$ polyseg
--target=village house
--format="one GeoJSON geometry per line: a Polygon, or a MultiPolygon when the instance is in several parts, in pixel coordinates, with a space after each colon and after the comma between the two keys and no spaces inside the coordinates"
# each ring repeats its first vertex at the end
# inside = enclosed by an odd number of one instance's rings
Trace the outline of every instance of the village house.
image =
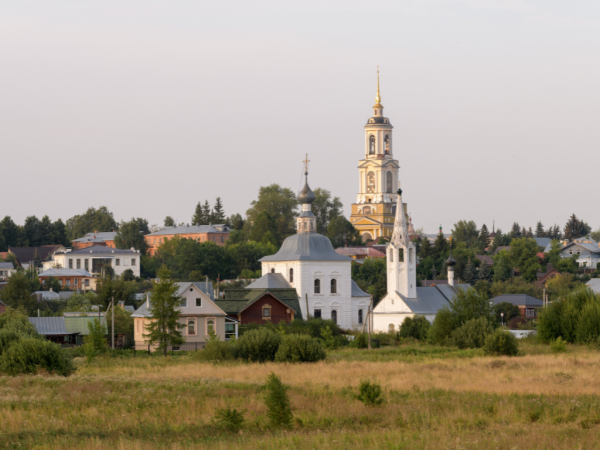
{"type": "Polygon", "coordinates": [[[109,232],[99,232],[95,231],[92,233],[88,233],[84,236],[80,238],[76,239],[72,241],[74,251],[75,250],[85,248],[95,245],[100,245],[109,247],[116,248],[114,241],[117,232],[113,231],[109,232]]]}
{"type": "MultiPolygon", "coordinates": [[[[230,317],[215,303],[212,282],[178,282],[177,296],[183,299],[183,304],[179,307],[180,315],[178,322],[182,325],[181,331],[186,343],[172,350],[189,350],[202,349],[213,333],[220,340],[226,340],[237,337],[237,322],[230,317]]],[[[150,294],[147,294],[147,300],[131,315],[134,319],[134,335],[135,349],[155,351],[157,345],[150,345],[147,339],[144,335],[148,333],[146,326],[152,321],[151,314],[150,294]]]]}
{"type": "Polygon", "coordinates": [[[297,318],[302,319],[298,295],[295,289],[290,285],[281,273],[268,273],[243,289],[226,289],[225,298],[214,302],[232,318],[238,321],[239,325],[256,324],[260,325],[271,322],[276,324],[281,322],[290,323],[297,318]]]}
{"type": "Polygon", "coordinates": [[[0,262],[0,281],[7,281],[8,279],[15,271],[16,270],[12,262],[0,262]]]}
{"type": "Polygon", "coordinates": [[[57,279],[60,283],[61,287],[74,290],[96,290],[96,278],[91,275],[87,270],[83,269],[55,268],[50,268],[37,275],[42,284],[46,281],[51,278],[57,279]]]}
{"type": "Polygon", "coordinates": [[[148,256],[154,256],[159,248],[167,239],[171,239],[175,237],[190,239],[199,242],[206,242],[210,241],[220,246],[224,246],[229,238],[229,227],[226,225],[201,225],[197,226],[188,224],[184,226],[172,226],[166,227],[156,232],[148,234],[144,238],[148,246],[148,256]]]}
{"type": "Polygon", "coordinates": [[[580,268],[596,269],[600,261],[600,243],[588,238],[579,238],[565,244],[560,251],[560,256],[563,258],[569,258],[575,255],[580,268]]]}
{"type": "Polygon", "coordinates": [[[55,253],[67,250],[63,245],[45,245],[37,247],[10,247],[7,252],[15,255],[17,265],[26,269],[37,259],[41,263],[52,260],[55,253]]]}
{"type": "Polygon", "coordinates": [[[522,316],[528,319],[536,319],[538,316],[538,310],[543,307],[543,301],[534,297],[524,294],[504,294],[493,298],[489,301],[497,304],[505,302],[518,306],[522,316]]]}
{"type": "Polygon", "coordinates": [[[130,269],[136,277],[140,277],[140,251],[135,249],[119,249],[106,246],[95,246],[83,248],[76,250],[66,250],[55,253],[53,261],[44,264],[45,271],[51,268],[83,269],[93,275],[101,275],[102,269],[105,265],[111,266],[116,276],[122,275],[126,270],[130,269]]]}

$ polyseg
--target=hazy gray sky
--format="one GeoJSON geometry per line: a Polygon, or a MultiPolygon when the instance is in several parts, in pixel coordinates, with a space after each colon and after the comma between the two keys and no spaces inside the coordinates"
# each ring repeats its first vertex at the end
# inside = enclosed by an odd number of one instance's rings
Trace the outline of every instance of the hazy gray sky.
{"type": "Polygon", "coordinates": [[[441,223],[447,232],[460,218],[508,229],[514,220],[525,226],[564,224],[573,211],[595,229],[600,226],[596,169],[600,162],[600,1],[515,0],[331,1],[160,1],[154,0],[52,1],[3,0],[0,6],[0,140],[2,192],[0,216],[9,215],[19,224],[29,215],[66,219],[93,206],[107,205],[118,220],[141,216],[161,225],[166,214],[188,223],[197,202],[222,197],[227,214],[244,213],[262,185],[276,183],[298,190],[305,152],[310,153],[310,186],[326,188],[341,199],[348,214],[358,187],[357,163],[364,153],[364,126],[374,103],[376,65],[380,65],[382,102],[394,128],[394,154],[400,162],[402,186],[415,224],[433,233],[441,223]]]}

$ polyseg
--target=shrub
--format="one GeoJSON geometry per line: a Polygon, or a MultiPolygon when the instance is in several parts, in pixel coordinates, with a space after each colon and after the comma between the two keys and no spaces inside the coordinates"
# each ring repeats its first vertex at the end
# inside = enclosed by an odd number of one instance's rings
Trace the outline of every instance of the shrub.
{"type": "Polygon", "coordinates": [[[363,333],[356,335],[354,340],[350,342],[350,346],[354,348],[364,349],[368,348],[368,337],[366,334],[363,333]]]}
{"type": "Polygon", "coordinates": [[[74,368],[71,360],[66,353],[62,352],[59,346],[48,341],[28,337],[14,343],[4,352],[0,358],[0,370],[10,375],[30,373],[37,373],[38,369],[44,369],[51,373],[67,376],[73,372],[74,368]]]}
{"type": "Polygon", "coordinates": [[[380,384],[369,380],[362,380],[359,385],[359,393],[357,399],[364,403],[365,405],[372,406],[381,405],[383,402],[382,390],[380,384]]]}
{"type": "Polygon", "coordinates": [[[243,424],[244,420],[244,414],[246,410],[239,411],[236,409],[225,408],[223,409],[217,409],[215,415],[212,419],[214,424],[219,428],[225,429],[231,431],[236,432],[240,430],[243,424]]]}
{"type": "Polygon", "coordinates": [[[6,351],[13,343],[19,341],[22,337],[21,335],[14,331],[10,329],[0,329],[0,355],[6,351]]]}
{"type": "Polygon", "coordinates": [[[280,362],[315,362],[327,358],[319,340],[306,335],[300,335],[292,334],[284,336],[275,357],[275,361],[280,362]]]}
{"type": "Polygon", "coordinates": [[[472,319],[468,321],[463,325],[452,332],[451,336],[451,340],[454,345],[461,349],[470,348],[480,348],[484,346],[486,337],[494,332],[494,328],[487,318],[483,317],[476,319],[472,319]]]}
{"type": "Polygon", "coordinates": [[[577,342],[584,343],[595,343],[600,336],[600,301],[588,301],[581,310],[581,316],[578,321],[576,334],[577,338],[577,342]]]}
{"type": "Polygon", "coordinates": [[[226,361],[235,359],[235,351],[234,344],[227,341],[213,340],[209,340],[206,344],[204,349],[196,352],[195,357],[200,360],[205,361],[226,361]]]}
{"type": "Polygon", "coordinates": [[[512,330],[516,330],[520,329],[521,326],[526,324],[527,323],[527,319],[521,316],[511,319],[508,323],[508,328],[512,330]]]}
{"type": "Polygon", "coordinates": [[[518,353],[518,342],[515,336],[510,332],[497,329],[494,333],[487,336],[483,348],[486,355],[491,355],[498,356],[496,355],[516,356],[518,353]]]}
{"type": "Polygon", "coordinates": [[[403,322],[398,333],[399,337],[404,339],[409,338],[413,338],[420,341],[423,341],[427,339],[431,325],[430,322],[423,316],[417,315],[412,318],[410,317],[406,317],[403,322]]]}
{"type": "Polygon", "coordinates": [[[432,344],[445,345],[449,343],[451,334],[458,326],[456,315],[446,307],[442,307],[437,313],[429,333],[429,339],[432,344]]]}
{"type": "Polygon", "coordinates": [[[553,353],[561,353],[566,352],[566,342],[559,336],[556,340],[552,341],[550,345],[550,348],[553,353]]]}
{"type": "Polygon", "coordinates": [[[321,340],[323,344],[324,347],[328,349],[333,349],[337,348],[338,344],[338,343],[335,336],[334,336],[330,326],[325,326],[325,327],[321,329],[321,340]]]}
{"type": "Polygon", "coordinates": [[[105,352],[108,348],[107,342],[105,337],[106,333],[106,329],[100,322],[98,319],[94,318],[93,320],[88,322],[89,335],[85,337],[83,348],[88,363],[92,361],[98,354],[105,352]]]}
{"type": "Polygon", "coordinates": [[[43,339],[37,332],[33,324],[29,321],[27,316],[22,311],[11,309],[9,309],[0,315],[0,329],[12,331],[23,337],[35,337],[43,339]]]}
{"type": "Polygon", "coordinates": [[[283,384],[280,379],[272,371],[267,380],[265,387],[265,394],[264,401],[267,408],[267,416],[272,427],[291,427],[293,416],[291,407],[291,403],[287,394],[288,387],[283,384]]]}
{"type": "Polygon", "coordinates": [[[259,328],[247,332],[238,340],[237,347],[241,358],[254,362],[260,362],[273,361],[277,352],[282,339],[281,335],[270,329],[266,328],[259,328]]]}

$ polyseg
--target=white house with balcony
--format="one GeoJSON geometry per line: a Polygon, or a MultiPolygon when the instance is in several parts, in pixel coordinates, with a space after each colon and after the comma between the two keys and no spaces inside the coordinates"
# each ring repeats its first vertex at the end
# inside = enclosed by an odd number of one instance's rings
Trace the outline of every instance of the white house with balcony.
{"type": "Polygon", "coordinates": [[[55,253],[53,261],[44,262],[44,269],[55,268],[78,269],[83,269],[94,275],[101,275],[102,269],[105,265],[111,266],[116,276],[122,275],[126,270],[131,269],[135,277],[140,277],[140,260],[141,256],[140,251],[133,248],[129,249],[121,249],[104,246],[92,246],[75,250],[67,250],[55,253]]]}
{"type": "Polygon", "coordinates": [[[559,255],[563,258],[571,258],[575,255],[580,268],[585,268],[596,269],[598,264],[600,261],[600,243],[588,238],[579,238],[567,243],[561,250],[559,255]]]}

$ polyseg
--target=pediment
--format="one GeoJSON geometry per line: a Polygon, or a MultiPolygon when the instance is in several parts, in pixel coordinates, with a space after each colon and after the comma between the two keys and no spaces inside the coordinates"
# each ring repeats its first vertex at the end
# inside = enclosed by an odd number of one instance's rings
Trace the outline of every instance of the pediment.
{"type": "Polygon", "coordinates": [[[354,222],[353,221],[353,225],[381,225],[382,223],[374,219],[368,217],[364,217],[360,219],[354,222]]]}

